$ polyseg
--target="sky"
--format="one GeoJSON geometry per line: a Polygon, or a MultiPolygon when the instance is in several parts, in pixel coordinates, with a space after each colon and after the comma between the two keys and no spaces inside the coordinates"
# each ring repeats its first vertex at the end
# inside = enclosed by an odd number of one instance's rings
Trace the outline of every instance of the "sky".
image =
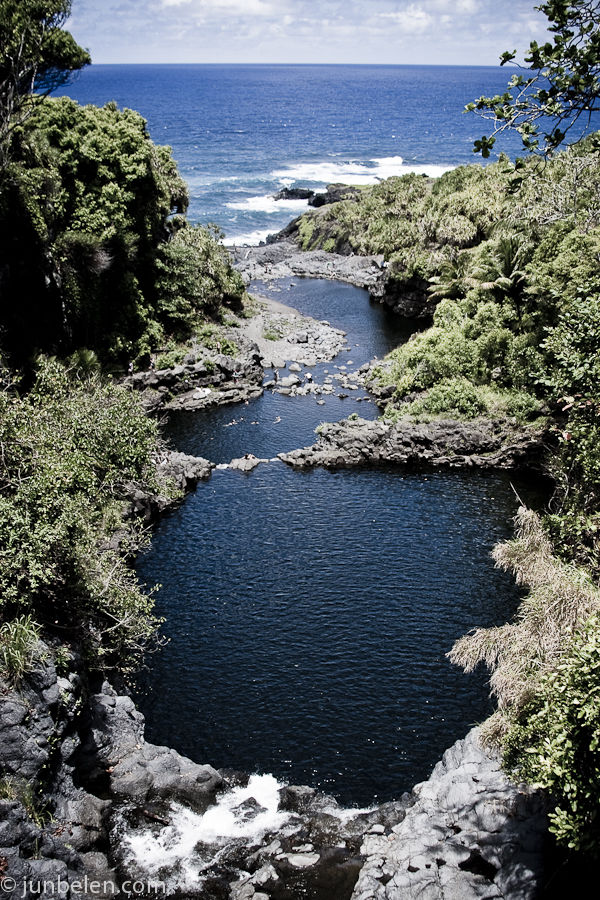
{"type": "Polygon", "coordinates": [[[526,49],[531,39],[545,38],[545,18],[533,9],[538,0],[73,0],[71,18],[67,26],[79,43],[89,49],[94,63],[326,63],[496,65],[502,50],[526,49]]]}

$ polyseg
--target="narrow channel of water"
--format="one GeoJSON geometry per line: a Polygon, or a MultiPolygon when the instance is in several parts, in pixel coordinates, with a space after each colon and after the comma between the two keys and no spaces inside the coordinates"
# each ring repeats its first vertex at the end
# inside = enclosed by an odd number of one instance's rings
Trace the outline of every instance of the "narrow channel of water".
{"type": "MultiPolygon", "coordinates": [[[[490,711],[483,672],[467,677],[448,663],[445,655],[455,639],[473,626],[504,623],[515,609],[519,594],[509,578],[494,569],[489,553],[494,543],[508,536],[516,502],[509,475],[498,473],[381,469],[295,472],[278,461],[259,466],[249,476],[230,470],[219,471],[160,524],[149,551],[139,560],[139,575],[148,583],[162,582],[157,611],[166,618],[164,630],[171,642],[150,659],[147,693],[140,697],[151,741],[168,744],[199,761],[249,772],[272,773],[281,780],[318,786],[349,805],[392,799],[426,776],[444,749],[490,711]]],[[[206,414],[180,414],[170,422],[174,446],[221,462],[250,451],[264,457],[310,443],[315,424],[354,412],[375,414],[373,404],[331,398],[320,408],[313,397],[280,397],[268,393],[247,406],[222,408],[206,414]]],[[[365,294],[339,284],[300,282],[280,300],[347,330],[353,350],[322,368],[361,362],[387,349],[383,310],[369,304],[365,294]],[[371,330],[381,343],[367,343],[371,330]],[[323,306],[315,309],[317,293],[323,306]]],[[[512,478],[521,496],[531,498],[531,488],[512,478]]]]}

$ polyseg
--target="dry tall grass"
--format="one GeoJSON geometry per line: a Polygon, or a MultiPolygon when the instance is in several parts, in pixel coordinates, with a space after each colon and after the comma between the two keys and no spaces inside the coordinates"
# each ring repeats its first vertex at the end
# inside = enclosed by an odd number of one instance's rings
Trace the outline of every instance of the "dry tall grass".
{"type": "Polygon", "coordinates": [[[488,742],[498,743],[513,718],[537,690],[540,678],[556,666],[572,633],[582,626],[592,614],[600,609],[600,592],[584,572],[557,559],[552,553],[552,547],[535,512],[521,506],[516,517],[516,538],[495,547],[492,554],[497,566],[514,574],[517,582],[530,589],[520,606],[514,622],[495,628],[477,629],[458,640],[448,655],[450,660],[470,672],[482,661],[491,671],[490,688],[498,703],[498,710],[485,725],[483,736],[488,742]]]}

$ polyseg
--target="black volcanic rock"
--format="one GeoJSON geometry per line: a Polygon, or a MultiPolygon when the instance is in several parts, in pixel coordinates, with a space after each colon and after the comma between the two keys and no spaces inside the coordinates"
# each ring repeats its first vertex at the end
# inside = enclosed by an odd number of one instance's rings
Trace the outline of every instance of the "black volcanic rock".
{"type": "Polygon", "coordinates": [[[325,192],[317,193],[309,200],[309,205],[315,207],[319,207],[344,200],[357,200],[361,193],[360,187],[337,183],[328,185],[325,192]]]}
{"type": "Polygon", "coordinates": [[[297,200],[295,199],[303,200],[305,199],[310,201],[315,195],[314,190],[303,188],[287,188],[287,187],[280,190],[280,191],[273,195],[273,200],[297,200]]]}

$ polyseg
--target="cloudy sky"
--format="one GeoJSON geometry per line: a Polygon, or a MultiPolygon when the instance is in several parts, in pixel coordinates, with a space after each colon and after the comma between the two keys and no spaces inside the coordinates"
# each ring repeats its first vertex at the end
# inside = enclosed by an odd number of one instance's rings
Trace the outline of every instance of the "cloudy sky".
{"type": "Polygon", "coordinates": [[[530,39],[543,37],[545,19],[532,8],[538,0],[73,0],[73,14],[68,26],[78,41],[90,50],[95,63],[136,62],[215,62],[448,64],[495,65],[502,50],[527,47],[530,39]]]}

